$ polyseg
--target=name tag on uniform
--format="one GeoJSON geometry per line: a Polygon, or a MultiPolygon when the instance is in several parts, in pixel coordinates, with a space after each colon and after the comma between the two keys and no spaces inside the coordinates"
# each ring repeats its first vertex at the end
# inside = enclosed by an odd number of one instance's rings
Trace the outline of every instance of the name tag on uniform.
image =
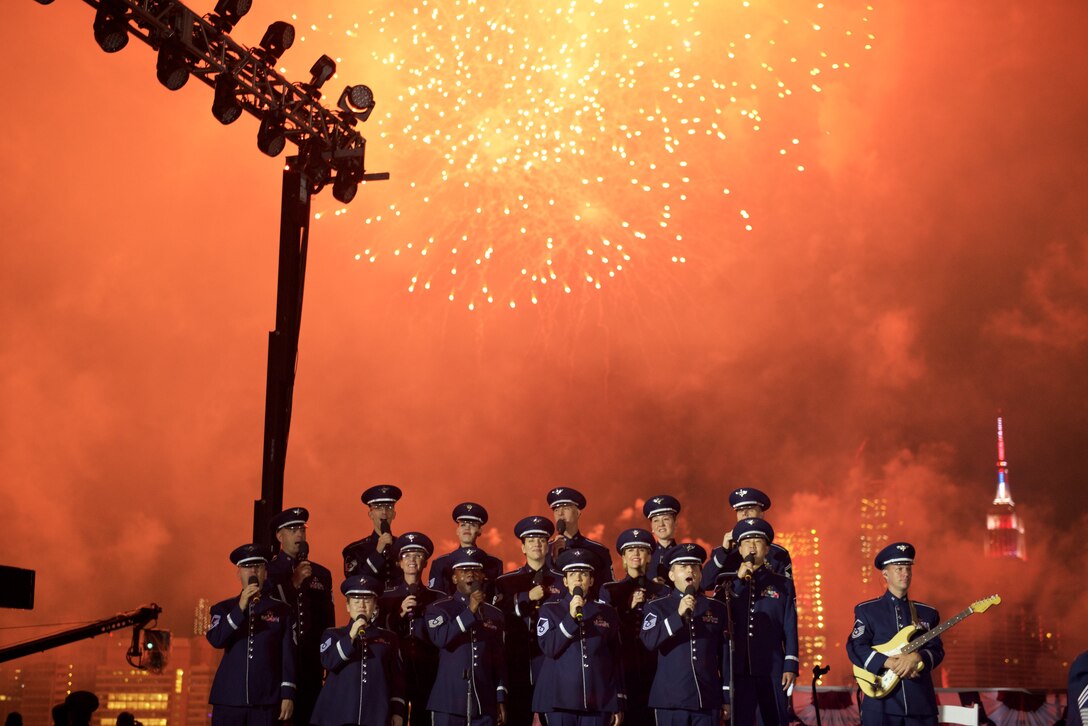
{"type": "Polygon", "coordinates": [[[648,613],[645,617],[643,622],[642,629],[645,630],[649,630],[655,627],[658,619],[656,613],[648,613]]]}

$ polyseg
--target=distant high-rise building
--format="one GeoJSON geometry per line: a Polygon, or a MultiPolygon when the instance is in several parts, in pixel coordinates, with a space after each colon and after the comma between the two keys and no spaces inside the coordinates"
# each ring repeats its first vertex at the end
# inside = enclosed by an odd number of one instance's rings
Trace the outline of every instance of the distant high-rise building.
{"type": "MultiPolygon", "coordinates": [[[[862,585],[870,585],[878,571],[874,569],[873,562],[876,555],[889,542],[887,512],[887,497],[863,497],[860,502],[860,515],[859,519],[860,535],[860,573],[862,585]]],[[[874,491],[880,486],[873,486],[874,491]]]]}
{"type": "Polygon", "coordinates": [[[827,660],[827,635],[825,631],[820,548],[820,538],[815,529],[796,532],[781,532],[776,534],[775,541],[789,550],[793,564],[793,581],[796,595],[800,665],[802,673],[811,670],[811,666],[827,660]]]}
{"type": "Polygon", "coordinates": [[[998,478],[996,495],[987,515],[987,537],[985,549],[986,557],[994,559],[1027,559],[1024,527],[1023,522],[1016,512],[1007,479],[1008,465],[1005,456],[1003,428],[1003,420],[1000,415],[997,420],[997,441],[998,453],[997,470],[998,478]]]}
{"type": "Polygon", "coordinates": [[[210,610],[212,603],[205,598],[199,598],[196,606],[194,610],[194,618],[193,635],[203,637],[210,627],[210,610]]]}

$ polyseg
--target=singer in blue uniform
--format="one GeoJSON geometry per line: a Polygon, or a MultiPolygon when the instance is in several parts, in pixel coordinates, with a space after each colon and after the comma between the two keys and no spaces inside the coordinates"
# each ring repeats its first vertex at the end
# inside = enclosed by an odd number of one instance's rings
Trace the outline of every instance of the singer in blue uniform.
{"type": "Polygon", "coordinates": [[[547,499],[555,521],[557,536],[549,545],[548,567],[556,569],[556,559],[561,551],[568,548],[580,548],[592,552],[597,559],[594,569],[594,588],[589,594],[591,599],[597,598],[600,586],[613,579],[611,553],[605,545],[585,537],[580,530],[579,522],[582,511],[588,504],[584,495],[573,488],[560,486],[548,491],[547,499]]]}
{"type": "Polygon", "coordinates": [[[210,612],[211,622],[206,637],[211,645],[224,651],[212,685],[209,701],[212,706],[212,726],[271,726],[278,721],[291,718],[296,687],[295,678],[296,655],[293,626],[290,609],[286,604],[273,598],[267,585],[267,563],[271,554],[268,548],[257,544],[247,544],[234,549],[229,558],[236,567],[242,590],[240,596],[226,599],[213,606],[210,612]]]}
{"type": "Polygon", "coordinates": [[[675,536],[676,522],[681,509],[680,501],[670,495],[661,494],[648,498],[643,506],[643,514],[649,522],[654,539],[650,563],[647,572],[650,577],[663,584],[667,582],[667,568],[663,561],[664,554],[676,544],[675,536]]]}
{"type": "Polygon", "coordinates": [[[366,489],[361,496],[361,500],[368,508],[368,517],[374,530],[367,536],[348,545],[343,549],[344,569],[344,576],[348,577],[358,574],[367,574],[378,578],[387,586],[395,583],[397,572],[392,554],[392,546],[395,538],[391,532],[391,524],[396,516],[396,504],[403,494],[398,487],[391,485],[379,485],[366,489]]]}
{"type": "Polygon", "coordinates": [[[790,722],[788,695],[796,679],[799,667],[796,598],[792,580],[773,572],[765,563],[774,535],[773,527],[763,519],[746,519],[736,524],[733,535],[741,561],[734,579],[724,585],[729,591],[734,630],[732,722],[740,726],[750,726],[755,723],[758,711],[761,724],[785,726],[790,722]]]}
{"type": "Polygon", "coordinates": [[[433,545],[429,537],[419,532],[408,532],[399,536],[394,544],[394,555],[402,575],[400,583],[385,590],[379,599],[379,609],[387,628],[397,634],[401,644],[401,653],[405,666],[410,726],[429,726],[432,718],[427,710],[427,702],[437,673],[438,651],[426,636],[425,610],[432,603],[445,598],[447,594],[425,587],[422,580],[427,560],[433,552],[433,545]]]}
{"type": "Polygon", "coordinates": [[[879,551],[873,565],[882,572],[888,588],[882,597],[856,605],[854,627],[846,646],[847,654],[853,664],[873,674],[879,674],[887,668],[896,672],[902,679],[885,698],[862,698],[861,716],[863,725],[899,724],[936,725],[938,710],[931,672],[943,661],[944,651],[940,636],[930,640],[919,650],[909,654],[885,656],[871,646],[888,642],[903,628],[913,623],[924,632],[940,624],[939,613],[934,607],[910,599],[908,592],[912,582],[913,567],[916,551],[909,542],[896,542],[879,551]]]}
{"type": "Polygon", "coordinates": [[[625,573],[624,579],[604,584],[601,589],[601,600],[615,608],[619,614],[621,630],[621,648],[626,698],[625,726],[653,726],[654,715],[648,704],[648,697],[655,673],[657,655],[646,648],[639,637],[646,603],[655,598],[668,594],[670,588],[648,577],[647,570],[652,557],[651,552],[656,540],[648,530],[635,528],[622,531],[617,539],[616,548],[621,558],[625,573]]]}
{"type": "Polygon", "coordinates": [[[533,722],[532,700],[534,685],[537,681],[544,657],[536,637],[537,623],[541,606],[547,601],[561,596],[564,591],[561,574],[547,567],[548,540],[554,533],[554,526],[549,518],[539,516],[522,518],[514,527],[515,536],[520,540],[526,560],[525,565],[501,576],[495,584],[494,604],[503,612],[505,627],[505,645],[508,667],[506,717],[508,726],[530,726],[533,722]]]}
{"type": "Polygon", "coordinates": [[[571,549],[561,553],[558,563],[563,573],[566,592],[558,599],[547,602],[542,606],[537,626],[537,639],[545,656],[533,697],[533,710],[541,714],[548,726],[618,726],[622,723],[626,697],[623,688],[619,617],[614,608],[599,601],[587,600],[586,595],[592,585],[594,558],[587,550],[571,549]]]}
{"type": "Polygon", "coordinates": [[[474,547],[454,552],[453,579],[457,592],[448,598],[435,602],[426,609],[427,636],[439,649],[438,673],[428,703],[434,726],[465,726],[470,722],[475,726],[501,726],[505,723],[506,667],[503,643],[504,622],[501,610],[485,602],[483,560],[474,547]]]}
{"type": "Polygon", "coordinates": [[[344,726],[351,724],[362,726],[402,726],[405,714],[405,680],[398,639],[394,633],[378,625],[377,597],[381,587],[381,582],[369,575],[348,577],[339,587],[346,598],[349,625],[325,629],[321,639],[320,657],[328,675],[315,705],[310,723],[316,726],[344,726]]]}
{"type": "Polygon", "coordinates": [[[295,627],[298,662],[296,670],[297,682],[293,719],[296,723],[307,724],[324,678],[324,673],[319,654],[320,639],[323,632],[335,624],[331,572],[321,565],[310,561],[307,534],[309,511],[301,506],[284,510],[272,518],[271,527],[280,547],[267,568],[274,595],[290,607],[295,627]]]}
{"type": "Polygon", "coordinates": [[[1088,650],[1080,654],[1071,665],[1068,678],[1067,701],[1067,713],[1066,726],[1088,726],[1088,650]]]}
{"type": "MultiPolygon", "coordinates": [[[[503,565],[501,560],[488,554],[478,547],[477,542],[488,520],[488,513],[482,505],[472,502],[463,502],[454,507],[452,517],[456,525],[456,534],[459,541],[459,548],[475,548],[482,553],[486,581],[485,588],[488,599],[492,599],[495,583],[502,573],[503,565]]],[[[453,594],[454,590],[452,579],[452,552],[436,558],[432,561],[428,582],[429,587],[449,595],[453,594]]]]}
{"type": "MultiPolygon", "coordinates": [[[[723,536],[723,545],[713,549],[703,573],[704,589],[711,590],[720,585],[723,580],[735,578],[741,559],[732,536],[732,528],[723,536]]],[[[729,496],[730,505],[734,511],[737,522],[749,519],[763,519],[767,510],[771,508],[771,499],[762,491],[753,487],[744,487],[733,490],[729,496]]],[[[766,558],[766,566],[775,573],[792,579],[792,559],[787,549],[776,543],[772,543],[766,558]]]]}
{"type": "Polygon", "coordinates": [[[702,565],[706,557],[706,551],[696,543],[682,543],[671,549],[665,559],[669,567],[668,576],[672,586],[670,593],[646,604],[640,637],[645,646],[657,653],[657,666],[649,697],[649,706],[654,709],[658,726],[718,726],[720,719],[728,715],[729,689],[728,617],[725,604],[702,595],[701,587],[702,565]]]}

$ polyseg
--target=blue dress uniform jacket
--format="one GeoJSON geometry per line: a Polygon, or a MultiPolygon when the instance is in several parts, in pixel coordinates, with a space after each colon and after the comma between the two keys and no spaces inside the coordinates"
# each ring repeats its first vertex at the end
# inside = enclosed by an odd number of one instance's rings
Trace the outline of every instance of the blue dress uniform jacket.
{"type": "Polygon", "coordinates": [[[621,648],[625,690],[627,697],[627,709],[624,721],[628,726],[646,726],[653,722],[653,715],[648,708],[648,697],[653,681],[656,668],[657,654],[647,649],[639,637],[646,605],[651,600],[668,594],[671,588],[647,578],[643,587],[646,591],[646,599],[634,608],[630,607],[631,598],[635,590],[639,588],[638,580],[629,576],[622,580],[604,584],[601,589],[601,600],[615,608],[620,618],[621,648]]]}
{"type": "Polygon", "coordinates": [[[402,582],[394,587],[385,590],[379,599],[379,612],[386,614],[384,621],[385,627],[394,632],[399,638],[402,657],[405,667],[408,702],[411,706],[410,713],[412,726],[428,726],[431,720],[427,708],[427,702],[437,673],[438,663],[438,649],[427,637],[426,621],[424,617],[427,606],[446,597],[444,593],[418,585],[415,589],[402,582]],[[417,604],[415,610],[406,616],[401,616],[401,604],[411,591],[415,591],[417,604]]]}
{"type": "MultiPolygon", "coordinates": [[[[431,566],[427,586],[451,596],[456,590],[452,580],[452,552],[433,559],[431,566]]],[[[501,560],[486,553],[481,548],[477,548],[483,557],[484,565],[484,573],[486,577],[485,589],[488,599],[493,598],[495,582],[502,575],[503,565],[501,560]]]]}
{"type": "MultiPolygon", "coordinates": [[[[399,580],[395,560],[392,556],[388,558],[376,549],[378,540],[380,536],[376,531],[366,537],[351,543],[344,548],[342,552],[344,560],[344,573],[345,579],[354,575],[367,574],[376,577],[388,586],[399,580]]],[[[394,549],[391,544],[387,550],[394,549]]]]}
{"type": "Polygon", "coordinates": [[[312,575],[296,589],[293,584],[293,571],[298,562],[281,550],[268,564],[268,576],[277,597],[291,608],[295,626],[298,662],[296,672],[298,686],[296,695],[294,717],[300,723],[306,722],[321,689],[324,673],[319,654],[322,633],[327,629],[335,625],[335,613],[332,596],[333,588],[331,572],[321,565],[311,562],[312,575]]]}
{"type": "MultiPolygon", "coordinates": [[[[713,550],[703,570],[703,585],[706,590],[711,590],[719,585],[719,580],[723,577],[735,577],[742,559],[736,546],[728,550],[720,546],[713,550]]],[[[773,572],[792,580],[792,561],[789,551],[777,543],[771,543],[766,558],[766,566],[773,572]]]]}
{"type": "Polygon", "coordinates": [[[761,567],[754,572],[751,580],[736,579],[730,583],[732,597],[730,601],[734,628],[734,650],[732,668],[734,681],[732,699],[734,724],[755,724],[757,708],[764,724],[788,724],[790,715],[786,695],[781,686],[783,672],[797,673],[799,669],[797,620],[795,590],[792,581],[765,568],[761,567]]]}
{"type": "Polygon", "coordinates": [[[294,699],[296,690],[295,673],[296,656],[293,625],[289,606],[271,597],[266,588],[259,602],[248,606],[246,612],[239,608],[237,596],[215,604],[210,611],[211,625],[205,636],[212,646],[225,651],[213,681],[208,701],[213,705],[244,707],[251,706],[278,706],[283,699],[294,699]]]}
{"type": "Polygon", "coordinates": [[[694,614],[686,624],[677,612],[683,594],[673,588],[668,595],[654,600],[645,606],[640,638],[646,647],[657,652],[657,667],[649,698],[649,706],[658,709],[713,710],[729,703],[729,652],[727,611],[723,602],[696,595],[694,614]]]}
{"type": "Polygon", "coordinates": [[[533,722],[532,700],[534,687],[544,660],[536,635],[538,616],[543,603],[562,595],[562,575],[544,566],[537,572],[527,564],[498,578],[495,583],[494,605],[503,612],[505,627],[505,649],[508,668],[506,708],[507,726],[527,726],[533,722]],[[529,591],[534,588],[537,578],[544,591],[543,599],[536,602],[529,600],[529,591]]]}
{"type": "Polygon", "coordinates": [[[611,555],[611,550],[599,542],[586,538],[580,531],[571,537],[558,537],[549,544],[547,559],[547,567],[554,570],[558,569],[552,556],[556,543],[563,539],[565,545],[564,549],[582,548],[591,551],[598,561],[593,570],[594,584],[589,593],[590,598],[596,597],[602,584],[614,580],[611,555]]]}
{"type": "Polygon", "coordinates": [[[432,603],[425,612],[428,639],[439,648],[438,672],[428,703],[428,710],[462,716],[466,715],[466,701],[471,702],[472,719],[482,716],[495,718],[497,714],[496,704],[506,702],[506,667],[503,640],[504,623],[502,613],[496,607],[482,602],[474,615],[469,608],[465,596],[459,593],[455,596],[432,603]],[[467,683],[464,677],[467,672],[469,679],[467,683]]]}
{"type": "MultiPolygon", "coordinates": [[[[845,648],[852,663],[874,674],[883,672],[887,657],[871,647],[891,640],[902,628],[911,624],[910,607],[907,598],[899,599],[887,591],[882,597],[858,604],[855,608],[855,625],[845,648]]],[[[926,668],[915,679],[903,679],[890,694],[882,699],[864,698],[860,713],[865,724],[880,724],[884,716],[897,717],[936,717],[937,705],[931,674],[944,658],[942,639],[936,637],[918,651],[926,668]]],[[[925,604],[914,602],[919,628],[924,631],[936,627],[941,622],[937,610],[925,604]]]]}
{"type": "Polygon", "coordinates": [[[541,608],[537,626],[537,638],[545,657],[533,695],[533,712],[544,713],[559,710],[614,713],[626,710],[622,675],[619,616],[614,608],[598,601],[587,601],[583,608],[583,616],[580,622],[570,615],[571,596],[567,594],[562,598],[545,603],[541,608]]]}
{"type": "Polygon", "coordinates": [[[329,673],[313,711],[310,723],[319,726],[342,726],[349,724],[372,726],[388,726],[391,715],[406,715],[404,670],[399,651],[399,641],[395,634],[388,630],[370,624],[354,639],[349,636],[350,626],[325,629],[321,639],[320,660],[329,673]]]}
{"type": "Polygon", "coordinates": [[[1080,654],[1074,661],[1070,668],[1068,680],[1068,698],[1067,702],[1068,712],[1066,722],[1067,726],[1088,726],[1088,651],[1080,654]]]}
{"type": "Polygon", "coordinates": [[[648,578],[661,578],[665,583],[669,583],[668,576],[669,567],[663,561],[665,554],[678,543],[675,539],[671,540],[668,544],[662,545],[655,539],[651,554],[651,559],[647,571],[648,578]]]}

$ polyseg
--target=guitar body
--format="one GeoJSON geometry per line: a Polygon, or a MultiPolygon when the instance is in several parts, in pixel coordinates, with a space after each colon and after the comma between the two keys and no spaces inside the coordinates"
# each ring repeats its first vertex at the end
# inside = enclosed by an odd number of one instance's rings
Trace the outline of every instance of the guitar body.
{"type": "MultiPolygon", "coordinates": [[[[901,678],[889,669],[884,669],[878,676],[854,664],[853,669],[855,678],[860,688],[867,697],[878,698],[885,698],[898,684],[901,678]]],[[[893,638],[882,644],[872,646],[874,650],[886,656],[901,655],[904,647],[920,632],[914,625],[908,625],[900,630],[893,638]]],[[[922,671],[924,665],[919,662],[917,670],[922,671]]]]}

